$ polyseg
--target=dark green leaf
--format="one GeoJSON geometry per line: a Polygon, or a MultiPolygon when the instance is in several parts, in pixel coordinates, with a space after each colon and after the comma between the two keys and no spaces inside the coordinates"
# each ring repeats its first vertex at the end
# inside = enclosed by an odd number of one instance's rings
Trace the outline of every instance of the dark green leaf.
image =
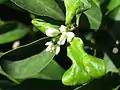
{"type": "Polygon", "coordinates": [[[59,65],[58,63],[57,65],[57,61],[56,63],[53,59],[48,65],[48,66],[45,67],[41,72],[36,75],[31,77],[32,78],[38,78],[42,79],[55,80],[61,80],[62,76],[64,72],[64,69],[60,66],[59,65]]]}
{"type": "Polygon", "coordinates": [[[0,0],[0,4],[2,4],[6,2],[8,0],[0,0]]]}
{"type": "Polygon", "coordinates": [[[23,79],[28,78],[34,75],[35,75],[45,68],[51,61],[55,54],[52,52],[46,52],[45,50],[40,53],[36,55],[30,57],[23,60],[13,62],[11,61],[7,61],[6,59],[5,63],[5,67],[4,67],[6,72],[13,77],[17,79],[23,79]]]}
{"type": "Polygon", "coordinates": [[[43,16],[47,16],[53,18],[57,20],[64,20],[64,15],[62,11],[59,7],[55,1],[56,0],[10,0],[13,2],[17,5],[26,10],[37,15],[43,16]]]}
{"type": "MultiPolygon", "coordinates": [[[[4,75],[5,76],[10,80],[17,84],[19,84],[19,81],[16,80],[12,77],[2,70],[1,65],[0,67],[0,74],[4,75]]],[[[1,83],[1,82],[0,81],[0,83],[1,83]]]]}
{"type": "Polygon", "coordinates": [[[102,14],[100,9],[96,4],[92,3],[92,8],[84,12],[84,13],[87,17],[90,24],[90,29],[95,29],[95,31],[99,29],[101,22],[102,18],[102,14]]]}
{"type": "Polygon", "coordinates": [[[92,0],[99,8],[100,6],[104,1],[105,0],[92,0]]]}
{"type": "Polygon", "coordinates": [[[19,39],[26,35],[30,30],[30,29],[19,23],[12,22],[10,23],[6,23],[2,25],[0,25],[0,44],[8,43],[19,39]]]}
{"type": "Polygon", "coordinates": [[[120,73],[119,71],[112,61],[109,56],[105,53],[104,55],[104,59],[106,64],[106,73],[110,72],[115,73],[120,73]]]}
{"type": "MultiPolygon", "coordinates": [[[[19,79],[34,78],[51,79],[56,80],[60,80],[62,75],[64,71],[56,62],[52,60],[55,54],[53,50],[53,52],[46,52],[46,50],[43,50],[41,53],[41,49],[40,47],[45,44],[48,40],[48,38],[44,38],[46,39],[41,39],[27,45],[19,47],[20,48],[9,51],[2,56],[3,64],[2,62],[2,67],[5,72],[10,75],[16,79],[19,79]],[[12,58],[15,57],[17,58],[12,58]],[[28,54],[30,55],[27,55],[28,54]]],[[[43,47],[44,49],[44,46],[43,47]]]]}

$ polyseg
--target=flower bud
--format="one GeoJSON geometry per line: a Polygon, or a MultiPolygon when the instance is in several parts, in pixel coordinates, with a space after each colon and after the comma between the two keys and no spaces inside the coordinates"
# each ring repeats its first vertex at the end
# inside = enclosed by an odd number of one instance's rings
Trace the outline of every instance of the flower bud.
{"type": "Polygon", "coordinates": [[[48,37],[54,37],[58,35],[60,33],[59,30],[52,28],[49,29],[45,31],[47,32],[45,32],[48,37]]]}

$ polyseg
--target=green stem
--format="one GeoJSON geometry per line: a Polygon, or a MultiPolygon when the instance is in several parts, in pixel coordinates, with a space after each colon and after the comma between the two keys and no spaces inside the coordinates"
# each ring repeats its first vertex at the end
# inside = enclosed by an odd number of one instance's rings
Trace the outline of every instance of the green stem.
{"type": "Polygon", "coordinates": [[[81,14],[77,14],[76,17],[76,23],[77,27],[79,27],[79,23],[81,14]]]}

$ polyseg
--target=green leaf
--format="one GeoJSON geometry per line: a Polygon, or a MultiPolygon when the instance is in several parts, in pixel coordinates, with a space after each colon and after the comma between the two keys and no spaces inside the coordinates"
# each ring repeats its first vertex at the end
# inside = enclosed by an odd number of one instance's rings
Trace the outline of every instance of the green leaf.
{"type": "Polygon", "coordinates": [[[47,16],[57,20],[64,20],[64,15],[62,11],[59,7],[55,1],[56,0],[10,0],[13,2],[17,5],[26,10],[37,15],[42,16],[47,16]]]}
{"type": "Polygon", "coordinates": [[[38,78],[42,79],[55,80],[61,80],[62,76],[64,72],[64,70],[58,63],[57,65],[57,61],[56,63],[53,59],[41,72],[36,75],[31,77],[32,78],[38,78]]]}
{"type": "MultiPolygon", "coordinates": [[[[0,80],[0,88],[10,87],[10,86],[14,85],[14,84],[7,80],[0,80]]],[[[0,90],[2,90],[1,88],[0,90]]]]}
{"type": "Polygon", "coordinates": [[[102,17],[102,13],[100,9],[96,4],[92,3],[92,5],[91,9],[88,10],[83,13],[87,16],[90,26],[90,29],[94,29],[96,32],[99,28],[101,23],[102,17]]]}
{"type": "Polygon", "coordinates": [[[46,30],[50,29],[53,30],[51,29],[56,29],[58,32],[59,26],[50,24],[51,23],[48,23],[41,19],[33,19],[32,22],[32,24],[36,27],[42,32],[45,34],[46,30]]]}
{"type": "Polygon", "coordinates": [[[114,9],[109,13],[109,17],[114,20],[120,21],[120,4],[118,7],[114,9]]]}
{"type": "Polygon", "coordinates": [[[0,4],[2,4],[6,2],[8,0],[0,0],[0,4]]]}
{"type": "Polygon", "coordinates": [[[83,84],[87,82],[93,78],[93,79],[98,78],[104,75],[106,70],[105,68],[105,64],[103,60],[96,57],[90,55],[85,52],[83,48],[83,43],[81,39],[76,37],[75,37],[68,47],[67,49],[67,53],[68,57],[72,60],[72,64],[70,68],[65,72],[62,78],[62,80],[63,84],[68,85],[74,85],[83,84]]]}
{"type": "Polygon", "coordinates": [[[46,52],[45,50],[40,53],[36,55],[30,57],[23,60],[13,62],[11,61],[6,60],[5,62],[5,66],[4,68],[6,72],[7,73],[13,77],[17,79],[23,79],[28,78],[34,75],[35,75],[45,68],[51,61],[53,58],[55,54],[52,52],[46,52]]]}
{"type": "Polygon", "coordinates": [[[104,1],[105,0],[92,0],[99,8],[100,6],[104,1]]]}
{"type": "MultiPolygon", "coordinates": [[[[0,68],[0,74],[1,74],[5,76],[10,80],[17,84],[19,84],[19,81],[16,80],[12,77],[6,73],[2,70],[1,65],[0,68]]],[[[0,83],[1,83],[1,82],[0,81],[0,83]]]]}
{"type": "Polygon", "coordinates": [[[0,25],[0,44],[8,43],[19,39],[26,35],[30,30],[30,29],[19,23],[11,22],[9,23],[5,23],[4,25],[0,25]]]}
{"type": "Polygon", "coordinates": [[[45,44],[48,40],[48,38],[44,38],[39,40],[38,40],[27,45],[19,47],[19,48],[6,52],[8,53],[3,54],[1,58],[3,62],[2,64],[2,68],[5,72],[11,76],[16,79],[21,79],[34,78],[47,79],[60,80],[64,71],[54,60],[53,62],[53,57],[55,56],[55,52],[54,51],[52,52],[46,52],[46,50],[41,50],[41,47],[45,48],[45,44]],[[13,58],[14,57],[16,58],[13,58]]]}
{"type": "Polygon", "coordinates": [[[110,0],[110,1],[107,7],[109,13],[111,11],[120,5],[120,0],[110,0]]]}
{"type": "Polygon", "coordinates": [[[119,90],[120,89],[120,85],[119,85],[115,88],[111,90],[119,90]]]}
{"type": "Polygon", "coordinates": [[[71,22],[74,16],[80,12],[82,12],[82,11],[87,9],[91,7],[91,4],[87,1],[89,0],[64,0],[65,5],[66,9],[66,25],[72,24],[71,23],[71,22]]]}
{"type": "Polygon", "coordinates": [[[115,73],[120,73],[116,66],[115,65],[107,54],[105,52],[104,57],[104,58],[106,66],[106,73],[110,72],[115,73]]]}

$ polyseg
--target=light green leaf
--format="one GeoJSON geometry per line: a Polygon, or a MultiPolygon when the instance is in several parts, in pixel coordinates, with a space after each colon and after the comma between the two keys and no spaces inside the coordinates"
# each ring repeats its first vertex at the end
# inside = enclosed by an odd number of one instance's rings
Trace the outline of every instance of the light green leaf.
{"type": "Polygon", "coordinates": [[[50,30],[55,29],[58,31],[59,27],[60,26],[54,25],[53,25],[44,21],[40,19],[33,19],[32,22],[33,25],[39,29],[39,30],[45,34],[45,31],[49,29],[52,29],[50,30]]]}
{"type": "Polygon", "coordinates": [[[91,7],[91,5],[88,0],[64,0],[65,5],[66,9],[66,25],[72,24],[71,23],[71,22],[74,16],[80,12],[81,12],[91,7]]]}
{"type": "Polygon", "coordinates": [[[106,66],[106,73],[110,72],[115,73],[120,73],[119,71],[112,61],[109,56],[105,53],[104,56],[104,58],[106,66]]]}
{"type": "Polygon", "coordinates": [[[118,7],[114,9],[109,13],[109,17],[114,20],[120,21],[120,4],[118,7]]]}
{"type": "Polygon", "coordinates": [[[84,13],[87,17],[90,25],[90,29],[94,29],[96,32],[99,28],[101,23],[102,17],[102,13],[100,9],[96,4],[92,3],[92,8],[84,12],[84,13]]]}
{"type": "Polygon", "coordinates": [[[120,0],[110,0],[110,1],[107,7],[109,13],[111,11],[120,5],[120,0]]]}
{"type": "Polygon", "coordinates": [[[42,16],[47,16],[57,20],[64,20],[64,15],[62,11],[59,7],[55,1],[56,0],[10,0],[13,2],[17,5],[26,10],[37,15],[42,16]]]}
{"type": "Polygon", "coordinates": [[[103,60],[96,57],[90,55],[85,52],[83,48],[83,43],[81,39],[76,37],[75,37],[68,47],[67,49],[67,53],[68,57],[72,60],[72,64],[70,68],[65,72],[62,78],[62,80],[63,84],[68,85],[75,85],[82,84],[86,83],[93,78],[93,79],[98,78],[104,75],[106,70],[104,61],[103,60]]]}
{"type": "Polygon", "coordinates": [[[3,25],[0,25],[0,44],[8,43],[19,39],[26,35],[30,30],[30,29],[19,23],[11,22],[13,23],[7,23],[3,25]]]}

